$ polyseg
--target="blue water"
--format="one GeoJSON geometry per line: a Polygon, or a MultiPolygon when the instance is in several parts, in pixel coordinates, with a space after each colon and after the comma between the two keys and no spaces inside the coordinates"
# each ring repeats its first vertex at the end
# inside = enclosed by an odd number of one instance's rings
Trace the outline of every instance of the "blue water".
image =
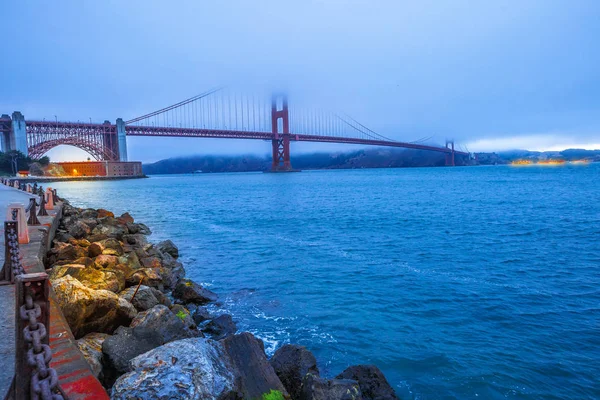
{"type": "Polygon", "coordinates": [[[62,182],[53,186],[78,206],[102,207],[130,214],[153,229],[153,240],[171,238],[179,247],[189,276],[208,285],[222,297],[218,308],[231,312],[242,330],[250,330],[265,340],[268,352],[287,342],[304,344],[316,354],[322,373],[333,377],[351,363],[374,363],[380,367],[403,399],[599,399],[600,391],[600,163],[586,166],[542,167],[490,167],[316,171],[291,174],[206,174],[182,176],[155,176],[145,180],[102,182],[62,182]]]}

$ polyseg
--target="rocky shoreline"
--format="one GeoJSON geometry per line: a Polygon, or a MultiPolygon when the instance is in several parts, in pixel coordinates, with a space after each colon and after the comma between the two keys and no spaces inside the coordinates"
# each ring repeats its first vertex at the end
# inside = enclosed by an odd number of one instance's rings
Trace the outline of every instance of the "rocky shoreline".
{"type": "Polygon", "coordinates": [[[111,212],[103,209],[82,209],[73,207],[65,202],[61,221],[51,248],[46,257],[46,268],[58,302],[81,351],[94,374],[106,388],[112,399],[254,399],[275,400],[398,399],[379,368],[372,365],[358,365],[347,368],[334,379],[320,378],[316,358],[304,346],[286,345],[277,350],[270,360],[266,357],[263,342],[247,332],[239,333],[231,316],[227,314],[212,315],[205,306],[218,300],[215,293],[186,278],[176,245],[169,240],[154,244],[147,240],[152,231],[145,225],[137,222],[127,213],[117,217],[111,212]]]}

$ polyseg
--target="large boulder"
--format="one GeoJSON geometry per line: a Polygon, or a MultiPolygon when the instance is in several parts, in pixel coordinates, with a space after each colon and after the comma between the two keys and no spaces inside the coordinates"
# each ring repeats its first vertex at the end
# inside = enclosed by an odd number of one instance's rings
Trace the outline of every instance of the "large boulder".
{"type": "Polygon", "coordinates": [[[200,338],[185,339],[169,343],[134,358],[130,363],[130,372],[119,377],[112,388],[111,398],[115,400],[128,399],[204,399],[208,400],[259,399],[289,399],[289,396],[268,362],[264,353],[261,342],[248,333],[228,337],[222,341],[200,338]]]}
{"type": "Polygon", "coordinates": [[[126,212],[116,219],[120,220],[118,221],[123,224],[132,223],[134,222],[134,218],[127,212],[126,212]]]}
{"type": "Polygon", "coordinates": [[[130,269],[135,270],[142,268],[141,264],[137,255],[135,252],[129,252],[118,258],[118,263],[122,264],[127,265],[130,269]]]}
{"type": "Polygon", "coordinates": [[[145,311],[152,308],[161,303],[156,297],[152,288],[144,285],[140,285],[139,289],[135,286],[130,287],[119,293],[119,296],[125,299],[133,304],[138,311],[145,311]]]}
{"type": "Polygon", "coordinates": [[[140,234],[126,234],[128,235],[123,235],[123,241],[126,246],[130,246],[133,248],[137,247],[142,248],[148,245],[148,243],[146,235],[140,234]]]}
{"type": "Polygon", "coordinates": [[[115,273],[110,271],[104,271],[76,264],[65,264],[67,265],[54,266],[51,270],[49,276],[50,281],[53,282],[67,275],[69,275],[76,279],[88,288],[96,290],[106,290],[117,293],[124,287],[124,280],[121,281],[115,273]]]}
{"type": "Polygon", "coordinates": [[[339,379],[350,379],[358,382],[363,399],[368,400],[398,400],[398,398],[381,371],[374,365],[357,365],[349,367],[336,377],[339,379]]]}
{"type": "Polygon", "coordinates": [[[76,341],[78,347],[91,369],[94,376],[99,377],[103,369],[102,358],[102,344],[109,335],[104,333],[91,333],[76,341]]]}
{"type": "Polygon", "coordinates": [[[80,214],[81,218],[98,218],[98,211],[90,208],[91,209],[88,209],[82,210],[80,214]]]}
{"type": "Polygon", "coordinates": [[[292,397],[293,400],[360,400],[364,399],[361,395],[359,386],[356,381],[344,379],[335,379],[327,380],[310,373],[303,378],[300,392],[296,397],[292,397]]]}
{"type": "Polygon", "coordinates": [[[160,252],[168,254],[174,258],[178,258],[179,256],[179,251],[176,245],[170,240],[160,241],[156,246],[156,247],[160,252]]]}
{"type": "Polygon", "coordinates": [[[233,321],[231,315],[227,314],[223,314],[210,321],[202,330],[205,333],[209,334],[213,339],[218,340],[222,339],[228,336],[236,333],[237,329],[236,325],[233,321]]]}
{"type": "Polygon", "coordinates": [[[165,343],[193,336],[186,327],[182,319],[176,316],[170,309],[163,305],[157,305],[147,311],[141,312],[135,317],[131,323],[131,327],[142,327],[154,330],[155,331],[160,334],[164,344],[165,343]]]}
{"type": "Polygon", "coordinates": [[[68,230],[68,233],[73,237],[77,239],[79,239],[83,238],[91,233],[92,229],[86,224],[83,221],[79,220],[72,224],[68,230]]]}
{"type": "Polygon", "coordinates": [[[217,300],[217,295],[213,292],[188,279],[180,279],[175,286],[173,293],[174,297],[184,303],[206,304],[217,300]]]}
{"type": "Polygon", "coordinates": [[[164,343],[160,334],[151,329],[142,327],[136,327],[130,328],[124,327],[120,327],[116,330],[114,335],[107,338],[102,345],[102,349],[107,365],[120,373],[128,372],[128,365],[130,360],[140,355],[160,346],[164,343]]]}
{"type": "Polygon", "coordinates": [[[156,288],[161,289],[165,286],[163,282],[163,278],[157,269],[147,268],[141,268],[134,271],[128,276],[126,281],[128,285],[137,285],[141,282],[146,285],[152,287],[156,288]]]}
{"type": "Polygon", "coordinates": [[[210,320],[212,317],[209,311],[204,307],[197,307],[194,311],[192,315],[194,322],[198,325],[204,322],[205,321],[210,320]]]}
{"type": "Polygon", "coordinates": [[[95,257],[99,255],[104,255],[119,256],[123,255],[123,248],[120,242],[113,238],[108,238],[97,242],[91,243],[88,249],[88,253],[90,257],[95,257]]]}
{"type": "Polygon", "coordinates": [[[112,388],[111,399],[116,400],[150,399],[213,400],[237,399],[236,381],[231,363],[221,343],[201,338],[192,338],[169,343],[150,351],[135,358],[130,362],[131,372],[119,377],[112,388]]]}
{"type": "Polygon", "coordinates": [[[78,338],[92,332],[111,333],[120,325],[128,326],[137,313],[134,306],[126,300],[107,290],[95,290],[87,287],[69,274],[52,282],[57,301],[75,337],[78,338]]]}
{"type": "Polygon", "coordinates": [[[142,223],[133,223],[127,222],[126,225],[127,228],[130,234],[135,234],[137,233],[145,235],[149,235],[152,233],[150,229],[144,224],[142,223]]]}
{"type": "Polygon", "coordinates": [[[87,256],[87,250],[79,246],[60,242],[56,242],[53,248],[49,251],[48,256],[48,261],[50,265],[54,264],[61,261],[70,261],[87,256]]]}
{"type": "Polygon", "coordinates": [[[319,377],[319,371],[315,356],[303,346],[295,345],[289,345],[285,345],[278,349],[270,360],[271,365],[290,395],[295,399],[300,397],[302,382],[305,375],[309,373],[319,377]]]}
{"type": "Polygon", "coordinates": [[[123,235],[129,233],[126,227],[122,225],[115,225],[107,224],[103,222],[95,227],[92,231],[92,235],[94,239],[101,238],[111,238],[122,239],[123,235]]]}
{"type": "MultiPolygon", "coordinates": [[[[182,305],[176,304],[170,308],[171,312],[177,316],[184,324],[188,329],[195,329],[196,325],[192,317],[190,312],[187,308],[182,305]]],[[[204,335],[199,335],[202,336],[204,335]]]]}
{"type": "Polygon", "coordinates": [[[275,373],[272,367],[269,363],[264,352],[264,347],[263,343],[248,332],[230,336],[220,341],[224,347],[231,360],[243,399],[261,399],[264,395],[273,392],[271,391],[280,392],[285,398],[289,398],[287,391],[275,373]]]}
{"type": "Polygon", "coordinates": [[[119,258],[113,255],[99,255],[94,258],[94,262],[97,268],[102,269],[111,269],[115,267],[119,262],[119,258]]]}
{"type": "Polygon", "coordinates": [[[114,213],[110,211],[103,209],[98,209],[97,212],[97,216],[95,217],[99,218],[114,217],[114,213]]]}

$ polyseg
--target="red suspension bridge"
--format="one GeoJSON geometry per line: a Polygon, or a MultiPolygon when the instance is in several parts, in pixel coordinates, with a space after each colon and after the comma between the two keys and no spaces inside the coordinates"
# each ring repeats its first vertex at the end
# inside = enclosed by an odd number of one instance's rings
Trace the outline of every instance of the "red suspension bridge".
{"type": "Polygon", "coordinates": [[[47,151],[59,145],[70,145],[81,148],[98,160],[115,161],[127,161],[127,151],[126,136],[183,137],[266,140],[272,143],[272,171],[291,171],[290,142],[326,142],[406,148],[437,152],[445,154],[446,165],[453,166],[457,157],[467,157],[468,153],[455,150],[453,141],[446,141],[445,146],[434,146],[419,142],[405,142],[393,140],[377,133],[347,115],[317,110],[306,110],[289,106],[286,95],[280,94],[270,97],[235,93],[223,88],[209,91],[156,111],[125,121],[119,118],[114,125],[107,121],[101,124],[73,122],[26,120],[20,112],[14,112],[11,117],[4,115],[0,118],[0,137],[3,151],[18,150],[35,159],[42,157],[47,151]]]}

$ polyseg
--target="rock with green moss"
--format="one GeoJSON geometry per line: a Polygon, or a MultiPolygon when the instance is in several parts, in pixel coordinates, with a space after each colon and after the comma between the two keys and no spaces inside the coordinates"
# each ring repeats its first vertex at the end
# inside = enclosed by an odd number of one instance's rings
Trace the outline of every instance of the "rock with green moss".
{"type": "Polygon", "coordinates": [[[135,317],[131,323],[131,327],[135,327],[138,326],[154,330],[162,336],[164,344],[165,343],[193,336],[192,332],[188,330],[184,322],[170,310],[165,306],[161,305],[157,305],[147,311],[141,312],[135,317]]]}
{"type": "Polygon", "coordinates": [[[358,382],[364,400],[398,400],[398,398],[382,372],[376,365],[356,365],[349,367],[336,377],[340,379],[351,379],[358,382]]]}
{"type": "Polygon", "coordinates": [[[194,329],[196,328],[196,324],[193,319],[189,310],[185,307],[181,305],[173,305],[171,308],[171,312],[173,312],[178,318],[182,320],[182,321],[188,329],[194,329]]]}

